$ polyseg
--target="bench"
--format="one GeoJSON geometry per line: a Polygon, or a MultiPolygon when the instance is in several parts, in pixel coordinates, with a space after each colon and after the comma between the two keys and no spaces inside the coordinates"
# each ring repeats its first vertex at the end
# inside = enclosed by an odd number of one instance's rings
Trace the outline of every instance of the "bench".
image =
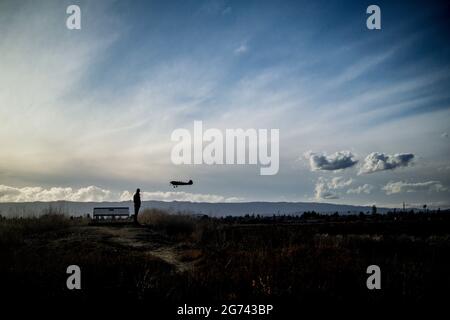
{"type": "Polygon", "coordinates": [[[93,210],[93,222],[115,222],[113,221],[121,222],[128,221],[130,220],[130,216],[129,207],[95,207],[93,210]]]}

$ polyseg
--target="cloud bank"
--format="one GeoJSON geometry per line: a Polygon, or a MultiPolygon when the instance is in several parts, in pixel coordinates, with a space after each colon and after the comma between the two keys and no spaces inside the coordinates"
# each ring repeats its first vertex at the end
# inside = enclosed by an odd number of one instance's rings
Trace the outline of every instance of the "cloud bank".
{"type": "Polygon", "coordinates": [[[382,189],[386,192],[387,195],[395,194],[399,193],[424,191],[433,192],[438,192],[447,191],[449,188],[444,187],[442,183],[438,181],[430,181],[414,183],[411,183],[400,181],[396,182],[390,182],[385,185],[382,189]]]}
{"type": "Polygon", "coordinates": [[[377,152],[373,152],[368,155],[364,160],[363,164],[360,169],[359,173],[362,174],[372,173],[380,171],[391,170],[395,169],[399,167],[405,167],[411,164],[415,154],[409,153],[403,153],[391,155],[377,152]]]}
{"type": "MultiPolygon", "coordinates": [[[[18,188],[2,185],[0,185],[0,202],[29,202],[40,201],[44,202],[66,200],[64,201],[85,202],[120,201],[132,201],[133,193],[128,191],[116,192],[93,186],[84,187],[77,189],[69,187],[52,187],[47,189],[40,187],[28,187],[18,188]]],[[[165,192],[157,191],[155,192],[142,192],[142,200],[174,201],[209,202],[235,202],[242,201],[242,198],[232,197],[227,197],[211,194],[201,194],[182,192],[165,192]]]]}
{"type": "Polygon", "coordinates": [[[94,186],[90,186],[77,189],[74,189],[70,187],[62,188],[64,187],[52,187],[47,189],[40,187],[28,187],[18,188],[2,185],[0,185],[0,202],[22,202],[45,201],[56,201],[61,200],[83,202],[94,201],[92,202],[105,201],[114,201],[115,199],[113,192],[94,186]]]}
{"type": "Polygon", "coordinates": [[[365,185],[361,185],[355,188],[352,188],[347,190],[347,194],[360,194],[364,193],[365,194],[370,194],[373,190],[374,188],[375,187],[369,184],[363,184],[365,185]]]}
{"type": "MultiPolygon", "coordinates": [[[[220,202],[238,202],[243,200],[242,198],[234,197],[225,197],[220,195],[208,194],[199,194],[184,192],[164,192],[159,191],[155,192],[141,192],[141,196],[142,200],[174,201],[179,201],[202,202],[211,202],[215,203],[220,202]]],[[[133,193],[125,191],[121,194],[120,199],[122,201],[128,201],[132,199],[133,193]]]]}
{"type": "Polygon", "coordinates": [[[358,161],[354,159],[354,155],[349,151],[340,151],[333,154],[332,155],[320,154],[309,151],[304,154],[305,158],[309,160],[311,171],[317,171],[321,170],[326,171],[333,171],[345,169],[354,166],[358,161]]]}

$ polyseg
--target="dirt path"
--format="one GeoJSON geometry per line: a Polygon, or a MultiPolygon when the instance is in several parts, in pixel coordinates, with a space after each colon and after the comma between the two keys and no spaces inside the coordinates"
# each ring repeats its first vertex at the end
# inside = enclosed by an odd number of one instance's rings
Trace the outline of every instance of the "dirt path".
{"type": "Polygon", "coordinates": [[[158,258],[173,266],[177,272],[183,272],[189,270],[192,266],[193,262],[182,261],[181,257],[183,253],[183,249],[178,245],[170,242],[160,235],[148,228],[142,227],[125,226],[121,227],[113,226],[88,226],[87,229],[91,235],[96,235],[104,244],[119,245],[130,249],[131,250],[138,250],[147,254],[158,258]]]}

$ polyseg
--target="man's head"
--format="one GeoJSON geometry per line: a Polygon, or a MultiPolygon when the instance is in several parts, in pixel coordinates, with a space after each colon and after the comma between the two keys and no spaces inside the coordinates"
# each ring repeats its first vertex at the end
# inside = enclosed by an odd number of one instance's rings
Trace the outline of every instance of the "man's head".
{"type": "Polygon", "coordinates": [[[136,193],[140,193],[140,188],[137,188],[136,193]]]}

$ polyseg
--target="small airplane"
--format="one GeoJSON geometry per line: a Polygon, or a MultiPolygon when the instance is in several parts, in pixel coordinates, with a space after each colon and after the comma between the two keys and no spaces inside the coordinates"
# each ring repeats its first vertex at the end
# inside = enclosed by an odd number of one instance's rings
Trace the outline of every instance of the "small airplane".
{"type": "Polygon", "coordinates": [[[192,185],[194,181],[190,180],[188,182],[178,181],[170,181],[170,184],[175,188],[179,187],[177,186],[188,185],[192,185]]]}

